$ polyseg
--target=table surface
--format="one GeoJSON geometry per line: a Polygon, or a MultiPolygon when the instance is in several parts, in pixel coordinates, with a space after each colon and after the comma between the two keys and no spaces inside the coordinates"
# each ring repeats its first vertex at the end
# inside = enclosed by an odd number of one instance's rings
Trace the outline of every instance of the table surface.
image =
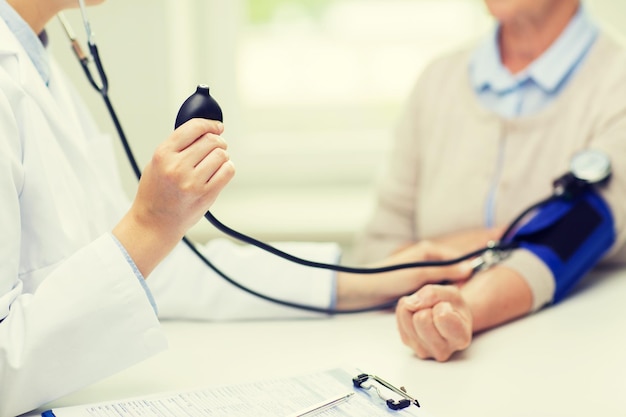
{"type": "Polygon", "coordinates": [[[174,390],[240,383],[274,377],[286,377],[342,366],[358,367],[365,372],[378,375],[394,384],[404,386],[434,417],[455,416],[568,416],[626,416],[626,270],[607,270],[588,277],[567,300],[559,305],[476,336],[470,348],[445,363],[420,360],[400,342],[393,313],[372,313],[316,319],[236,322],[199,322],[167,321],[162,323],[170,342],[170,349],[125,371],[56,401],[41,409],[113,400],[174,390]]]}

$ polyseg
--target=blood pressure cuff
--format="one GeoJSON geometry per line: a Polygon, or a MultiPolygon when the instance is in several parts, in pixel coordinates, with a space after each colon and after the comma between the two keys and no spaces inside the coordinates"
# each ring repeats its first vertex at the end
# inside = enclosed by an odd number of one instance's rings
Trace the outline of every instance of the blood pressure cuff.
{"type": "Polygon", "coordinates": [[[552,272],[556,286],[553,302],[558,304],[574,286],[606,253],[611,247],[616,239],[613,219],[610,209],[601,197],[589,188],[574,199],[557,198],[550,201],[541,207],[529,221],[517,230],[510,240],[539,257],[552,272]]]}

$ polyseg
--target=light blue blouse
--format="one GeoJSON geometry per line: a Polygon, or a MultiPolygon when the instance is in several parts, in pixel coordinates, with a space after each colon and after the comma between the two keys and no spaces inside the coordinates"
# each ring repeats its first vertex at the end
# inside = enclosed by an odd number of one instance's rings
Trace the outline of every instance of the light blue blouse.
{"type": "MultiPolygon", "coordinates": [[[[491,34],[479,45],[471,57],[469,69],[470,82],[480,102],[488,109],[506,118],[513,118],[529,115],[540,111],[549,104],[561,93],[580,66],[595,40],[599,30],[596,24],[591,19],[582,5],[568,25],[554,43],[539,57],[526,68],[517,74],[513,74],[502,64],[498,45],[499,25],[495,27],[491,34]]],[[[499,155],[500,155],[485,206],[485,226],[494,227],[495,210],[497,195],[497,190],[504,153],[504,143],[500,144],[499,155]]]]}

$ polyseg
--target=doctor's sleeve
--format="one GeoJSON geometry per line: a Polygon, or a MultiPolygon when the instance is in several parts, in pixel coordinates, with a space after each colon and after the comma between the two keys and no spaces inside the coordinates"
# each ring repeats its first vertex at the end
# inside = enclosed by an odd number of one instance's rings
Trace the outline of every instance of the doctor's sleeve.
{"type": "MultiPolygon", "coordinates": [[[[180,244],[155,270],[147,281],[158,306],[160,318],[215,320],[263,319],[321,317],[322,313],[315,313],[276,304],[247,293],[228,282],[207,266],[185,244],[180,244]]],[[[221,271],[237,282],[261,294],[285,301],[326,309],[333,307],[337,275],[332,271],[301,266],[254,247],[238,244],[226,239],[215,239],[198,249],[221,271]]],[[[287,253],[318,262],[337,264],[339,260],[340,248],[334,243],[283,242],[274,245],[287,253]]]]}
{"type": "MultiPolygon", "coordinates": [[[[8,313],[0,324],[0,416],[13,416],[30,410],[124,369],[164,349],[166,341],[154,312],[143,290],[110,235],[104,235],[57,266],[33,294],[25,293],[21,279],[14,280],[13,288],[0,296],[0,307],[8,313]]],[[[9,281],[4,275],[3,283],[9,281]]]]}
{"type": "Polygon", "coordinates": [[[22,239],[22,223],[20,201],[20,192],[25,176],[20,156],[22,151],[16,122],[4,96],[0,93],[0,204],[2,208],[0,247],[0,417],[9,417],[24,413],[123,369],[165,348],[166,341],[150,303],[128,264],[108,233],[69,257],[39,270],[37,279],[32,279],[33,271],[20,271],[20,262],[22,239]]]}

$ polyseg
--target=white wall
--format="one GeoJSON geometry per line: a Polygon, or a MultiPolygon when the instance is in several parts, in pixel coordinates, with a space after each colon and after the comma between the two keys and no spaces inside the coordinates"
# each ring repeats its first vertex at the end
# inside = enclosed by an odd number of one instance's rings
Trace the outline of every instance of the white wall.
{"type": "MultiPolygon", "coordinates": [[[[238,99],[242,95],[237,82],[236,53],[243,35],[238,24],[244,14],[241,0],[109,0],[105,4],[89,9],[92,25],[111,85],[110,94],[142,167],[148,161],[155,146],[171,132],[178,107],[199,83],[208,83],[224,109],[227,129],[225,136],[231,143],[231,154],[238,168],[238,176],[216,204],[214,214],[232,227],[264,239],[333,240],[347,245],[353,233],[365,219],[371,207],[372,187],[382,151],[395,115],[387,115],[384,126],[368,138],[356,128],[361,121],[350,112],[347,117],[354,117],[355,132],[328,133],[325,139],[312,136],[311,131],[304,129],[287,132],[284,138],[270,133],[250,141],[257,132],[247,130],[247,123],[254,115],[246,114],[238,99]]],[[[73,56],[57,22],[52,22],[49,28],[52,50],[76,83],[102,128],[115,134],[102,103],[96,93],[91,90],[73,56]]],[[[622,34],[626,34],[626,0],[590,0],[587,4],[593,14],[622,34]]],[[[120,150],[121,168],[127,191],[134,194],[135,182],[120,150]]],[[[191,235],[201,239],[217,235],[209,225],[201,225],[191,235]]],[[[78,12],[66,13],[80,37],[83,32],[78,12]]],[[[481,0],[453,0],[458,8],[481,0]]],[[[336,67],[336,73],[345,72],[345,68],[336,67]]],[[[476,28],[484,28],[484,22],[478,22],[476,28]]],[[[389,62],[389,72],[395,69],[389,62]]],[[[419,72],[417,62],[413,72],[419,72]]],[[[391,72],[389,77],[400,77],[391,72]]]]}

